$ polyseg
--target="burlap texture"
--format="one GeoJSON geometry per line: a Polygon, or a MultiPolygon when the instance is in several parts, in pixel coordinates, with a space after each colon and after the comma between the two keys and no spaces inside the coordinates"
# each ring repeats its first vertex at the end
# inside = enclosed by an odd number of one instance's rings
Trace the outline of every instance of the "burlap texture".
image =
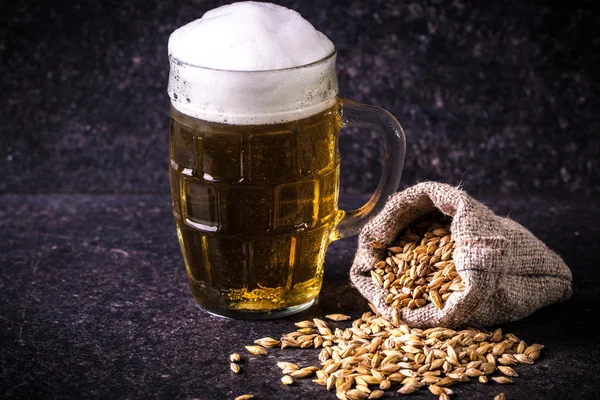
{"type": "Polygon", "coordinates": [[[455,242],[453,257],[457,271],[465,284],[465,290],[451,294],[441,311],[430,303],[419,309],[402,308],[400,318],[410,326],[424,328],[436,326],[456,327],[461,326],[486,326],[520,319],[551,303],[568,299],[572,293],[572,278],[571,271],[561,258],[525,228],[513,220],[495,215],[491,210],[471,197],[461,189],[437,182],[423,182],[390,196],[383,209],[364,226],[359,235],[358,247],[350,273],[352,283],[386,318],[391,319],[393,310],[384,302],[388,291],[376,285],[372,280],[370,274],[376,263],[385,257],[386,249],[377,249],[370,245],[373,240],[387,246],[394,242],[400,232],[413,221],[431,212],[438,210],[452,218],[451,229],[455,242]]]}

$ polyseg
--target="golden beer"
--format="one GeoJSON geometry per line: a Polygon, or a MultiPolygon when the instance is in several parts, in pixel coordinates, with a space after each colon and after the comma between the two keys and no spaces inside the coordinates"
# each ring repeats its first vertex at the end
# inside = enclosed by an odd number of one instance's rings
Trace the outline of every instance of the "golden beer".
{"type": "Polygon", "coordinates": [[[170,144],[170,175],[174,214],[179,238],[193,295],[204,309],[222,315],[235,314],[236,310],[261,313],[309,305],[319,292],[322,284],[324,255],[329,241],[329,235],[343,213],[337,209],[339,182],[339,155],[337,143],[341,120],[336,106],[310,117],[285,123],[264,125],[230,125],[200,120],[171,109],[170,144]]]}
{"type": "Polygon", "coordinates": [[[255,2],[238,2],[208,11],[202,17],[175,30],[169,38],[169,81],[167,90],[171,101],[169,153],[172,203],[178,237],[194,298],[201,308],[217,315],[241,318],[272,318],[297,312],[310,306],[319,293],[322,285],[325,252],[331,241],[357,234],[369,217],[381,209],[388,195],[397,190],[403,165],[405,145],[402,129],[394,117],[382,109],[339,99],[335,45],[296,12],[275,4],[255,2]],[[378,130],[387,145],[380,182],[371,200],[361,208],[346,212],[338,210],[339,172],[338,133],[343,126],[357,126],[378,130]]]}

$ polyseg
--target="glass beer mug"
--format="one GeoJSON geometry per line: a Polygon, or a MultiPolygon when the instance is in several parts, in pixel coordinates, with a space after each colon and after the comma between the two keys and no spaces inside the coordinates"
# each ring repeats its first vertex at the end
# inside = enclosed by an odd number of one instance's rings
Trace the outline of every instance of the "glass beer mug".
{"type": "Polygon", "coordinates": [[[171,113],[169,149],[172,203],[177,232],[193,296],[201,308],[213,314],[236,318],[273,318],[298,312],[311,306],[322,287],[324,256],[331,241],[357,234],[369,217],[381,209],[387,197],[398,188],[405,156],[405,138],[401,126],[391,114],[377,107],[361,105],[338,97],[335,49],[329,55],[311,64],[272,70],[246,71],[213,69],[187,63],[170,54],[170,72],[168,92],[171,99],[171,113]],[[363,207],[352,211],[338,210],[340,163],[338,140],[340,129],[349,125],[377,130],[385,141],[386,150],[381,179],[373,196],[363,207]]]}

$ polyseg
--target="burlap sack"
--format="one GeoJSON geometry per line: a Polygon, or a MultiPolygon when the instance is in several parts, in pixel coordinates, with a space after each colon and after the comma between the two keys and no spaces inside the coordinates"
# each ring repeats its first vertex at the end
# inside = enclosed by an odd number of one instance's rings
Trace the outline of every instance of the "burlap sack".
{"type": "Polygon", "coordinates": [[[441,310],[430,303],[419,309],[401,308],[400,318],[410,326],[424,328],[436,326],[456,327],[461,326],[486,326],[520,319],[551,303],[568,299],[572,293],[572,276],[570,270],[563,260],[530,232],[515,221],[495,215],[492,211],[460,189],[438,182],[424,182],[390,196],[383,210],[365,225],[360,233],[358,248],[350,273],[352,283],[386,318],[391,319],[393,311],[385,301],[388,291],[376,285],[372,280],[370,274],[376,263],[385,257],[386,249],[374,248],[370,243],[375,241],[387,246],[394,242],[399,233],[410,223],[426,214],[438,210],[452,218],[451,229],[455,242],[454,259],[457,271],[466,285],[464,291],[452,293],[441,310]]]}

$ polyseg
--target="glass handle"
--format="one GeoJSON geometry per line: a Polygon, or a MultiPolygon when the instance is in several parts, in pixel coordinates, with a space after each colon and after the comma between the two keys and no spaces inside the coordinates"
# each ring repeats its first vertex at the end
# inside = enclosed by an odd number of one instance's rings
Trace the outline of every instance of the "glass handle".
{"type": "Polygon", "coordinates": [[[360,230],[369,218],[381,210],[389,196],[398,190],[403,168],[406,148],[406,139],[403,129],[395,117],[388,112],[378,107],[359,104],[345,99],[339,100],[342,127],[361,127],[375,130],[381,134],[385,143],[385,156],[380,181],[370,200],[363,206],[355,210],[345,212],[337,227],[336,234],[332,236],[334,240],[358,234],[360,230]]]}

